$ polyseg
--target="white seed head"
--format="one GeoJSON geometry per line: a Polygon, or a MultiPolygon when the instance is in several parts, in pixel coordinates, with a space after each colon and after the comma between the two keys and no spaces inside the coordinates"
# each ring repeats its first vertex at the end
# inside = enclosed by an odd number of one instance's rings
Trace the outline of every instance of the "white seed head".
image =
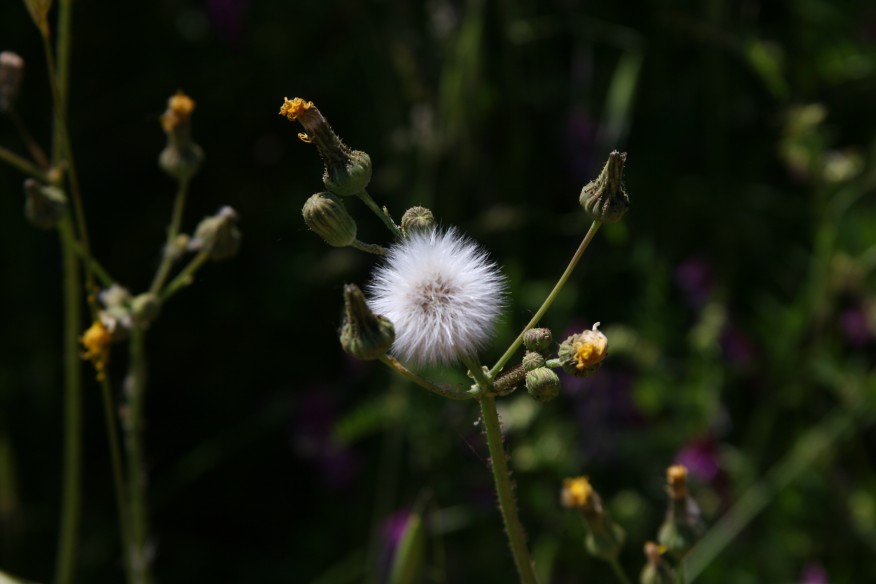
{"type": "Polygon", "coordinates": [[[377,269],[369,286],[369,304],[374,312],[389,319],[396,328],[396,338],[391,351],[402,360],[424,365],[452,363],[461,357],[472,355],[490,339],[504,303],[506,283],[497,266],[476,243],[452,229],[446,230],[434,229],[410,233],[408,237],[389,248],[385,263],[377,269]]]}

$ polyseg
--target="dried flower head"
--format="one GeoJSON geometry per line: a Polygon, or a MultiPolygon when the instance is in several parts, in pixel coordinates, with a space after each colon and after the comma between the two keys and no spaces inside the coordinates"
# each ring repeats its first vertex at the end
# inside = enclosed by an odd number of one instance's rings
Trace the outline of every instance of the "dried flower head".
{"type": "Polygon", "coordinates": [[[561,344],[558,353],[563,368],[565,372],[578,377],[588,377],[597,370],[606,356],[608,346],[606,336],[598,330],[600,323],[596,322],[591,330],[586,330],[581,333],[570,336],[561,344]]]}
{"type": "Polygon", "coordinates": [[[453,229],[445,231],[433,229],[428,231],[416,231],[389,248],[385,263],[377,269],[369,288],[370,306],[374,312],[389,319],[395,327],[397,337],[391,351],[403,360],[426,365],[449,363],[473,354],[489,340],[503,305],[506,288],[505,279],[483,249],[453,229]]]}

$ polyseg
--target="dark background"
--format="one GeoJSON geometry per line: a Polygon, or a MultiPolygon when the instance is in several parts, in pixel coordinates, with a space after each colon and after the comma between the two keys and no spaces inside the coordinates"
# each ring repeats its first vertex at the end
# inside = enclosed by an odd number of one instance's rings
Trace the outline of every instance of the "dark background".
{"type": "MultiPolygon", "coordinates": [[[[557,338],[601,320],[612,348],[608,363],[588,381],[565,379],[561,397],[539,406],[521,391],[502,402],[522,514],[537,563],[553,582],[608,581],[609,568],[583,553],[581,519],[558,506],[558,488],[564,476],[587,474],[629,536],[621,563],[637,578],[643,541],[653,539],[664,512],[663,470],[682,454],[692,471],[692,488],[710,525],[851,392],[874,391],[876,185],[876,9],[868,2],[649,1],[637,3],[515,0],[320,2],[223,0],[100,3],[76,2],[70,117],[93,251],[118,281],[136,293],[147,288],[157,265],[176,185],[155,164],[165,140],[158,121],[168,96],[182,88],[197,101],[193,131],[207,158],[192,186],[183,229],[227,204],[239,211],[244,240],[238,258],[202,269],[193,285],[168,303],[148,335],[147,455],[156,582],[343,582],[382,578],[387,557],[386,520],[417,507],[431,520],[426,582],[508,582],[515,577],[494,500],[474,404],[443,401],[396,380],[380,364],[351,362],[336,343],[344,282],[365,282],[374,260],[358,252],[328,248],[302,224],[300,205],[321,187],[318,153],[295,137],[300,128],[276,115],[284,96],[312,99],[348,144],[369,152],[376,166],[370,192],[397,217],[411,204],[427,205],[445,225],[458,225],[488,248],[510,279],[513,297],[487,361],[494,361],[540,304],[590,224],[576,198],[613,148],[629,152],[625,181],[633,204],[623,223],[604,227],[546,320],[557,338]]],[[[0,569],[40,582],[51,580],[56,541],[62,436],[60,263],[56,234],[34,230],[22,217],[21,175],[2,166],[0,180],[0,569]]],[[[876,580],[876,486],[874,432],[863,415],[703,572],[702,582],[813,582],[823,572],[835,583],[876,580]]],[[[79,563],[82,582],[120,582],[122,575],[100,392],[86,366],[85,502],[79,563]]],[[[28,67],[18,109],[44,145],[50,136],[51,106],[39,37],[22,4],[7,0],[0,9],[0,49],[21,53],[28,67]]],[[[387,232],[363,206],[351,204],[364,241],[388,243],[387,232]]],[[[110,378],[118,392],[127,363],[122,344],[111,358],[110,378]]],[[[11,123],[0,118],[0,145],[25,153],[11,123]]]]}

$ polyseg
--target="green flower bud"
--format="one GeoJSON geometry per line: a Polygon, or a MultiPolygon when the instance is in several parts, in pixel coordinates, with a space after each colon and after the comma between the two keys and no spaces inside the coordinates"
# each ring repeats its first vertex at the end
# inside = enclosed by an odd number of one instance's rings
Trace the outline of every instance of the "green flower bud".
{"type": "Polygon", "coordinates": [[[291,121],[298,121],[305,129],[304,133],[299,134],[299,138],[306,142],[315,144],[324,163],[325,169],[323,180],[327,190],[337,195],[344,196],[356,195],[364,191],[370,181],[372,174],[372,163],[368,154],[358,150],[351,150],[334,132],[325,118],[312,102],[297,98],[290,100],[286,98],[279,113],[291,121]]]}
{"type": "Polygon", "coordinates": [[[705,526],[698,505],[690,495],[686,484],[687,470],[683,465],[672,465],[667,470],[667,491],[669,495],[669,501],[666,517],[658,532],[658,540],[674,558],[681,559],[705,533],[705,526]]]}
{"type": "Polygon", "coordinates": [[[559,394],[560,384],[559,378],[554,371],[546,367],[542,367],[526,373],[525,383],[526,388],[531,397],[540,402],[547,402],[552,400],[559,394]]]}
{"type": "Polygon", "coordinates": [[[8,112],[12,110],[16,101],[21,87],[24,68],[24,59],[14,52],[4,51],[0,53],[0,113],[8,112]]]}
{"type": "Polygon", "coordinates": [[[168,99],[168,107],[160,119],[163,128],[167,136],[167,145],[159,155],[159,165],[162,170],[181,181],[189,179],[195,175],[203,162],[204,154],[202,148],[191,139],[191,115],[195,107],[195,102],[181,91],[168,99]]]}
{"type": "Polygon", "coordinates": [[[614,560],[618,555],[623,545],[625,534],[624,530],[612,520],[609,513],[603,506],[600,496],[591,486],[586,476],[565,479],[561,493],[561,500],[564,507],[580,510],[584,517],[588,530],[585,540],[585,547],[590,554],[598,558],[608,561],[614,560]]]}
{"type": "Polygon", "coordinates": [[[661,554],[666,550],[661,546],[659,546],[653,542],[646,542],[644,549],[647,562],[640,575],[640,584],[675,584],[677,581],[675,573],[669,565],[662,559],[661,554]]]}
{"type": "Polygon", "coordinates": [[[194,236],[189,243],[189,250],[208,253],[211,260],[218,261],[234,257],[238,252],[242,236],[236,225],[238,217],[236,212],[229,205],[220,209],[216,215],[203,219],[196,229],[194,236]]]}
{"type": "Polygon", "coordinates": [[[522,360],[522,365],[525,371],[529,372],[545,366],[545,358],[541,354],[534,351],[526,351],[522,360]]]}
{"type": "Polygon", "coordinates": [[[343,247],[351,245],[356,239],[357,231],[357,226],[354,220],[346,210],[342,201],[338,196],[323,192],[314,194],[305,202],[302,211],[305,222],[310,229],[316,233],[327,243],[335,247],[343,247]]]}
{"type": "Polygon", "coordinates": [[[400,224],[402,233],[406,236],[413,231],[426,230],[431,229],[435,224],[433,213],[428,209],[420,206],[416,206],[407,210],[402,216],[400,224]]]}
{"type": "Polygon", "coordinates": [[[597,371],[607,354],[607,339],[604,334],[597,330],[600,323],[596,323],[591,330],[586,330],[581,333],[570,336],[559,346],[558,357],[565,372],[576,377],[588,377],[597,371]]]}
{"type": "Polygon", "coordinates": [[[157,317],[161,309],[161,303],[157,295],[147,292],[134,297],[131,303],[131,311],[134,319],[137,324],[144,329],[148,328],[157,317]]]}
{"type": "Polygon", "coordinates": [[[363,192],[370,182],[372,175],[372,163],[369,155],[361,150],[351,150],[340,162],[326,165],[323,181],[325,186],[331,192],[343,196],[350,196],[363,192]]]}
{"type": "Polygon", "coordinates": [[[631,204],[623,184],[623,171],[627,154],[613,151],[598,177],[589,183],[582,189],[579,200],[583,208],[597,220],[606,223],[619,222],[631,204]]]}
{"type": "Polygon", "coordinates": [[[523,341],[526,348],[532,351],[544,354],[550,349],[553,340],[551,331],[547,328],[534,328],[527,330],[524,334],[523,341]]]}
{"type": "Polygon", "coordinates": [[[27,220],[36,227],[47,230],[54,228],[67,211],[67,199],[65,193],[57,187],[44,185],[34,179],[30,178],[24,181],[24,189],[26,197],[24,210],[27,220]]]}
{"type": "Polygon", "coordinates": [[[345,351],[362,360],[372,360],[381,357],[388,351],[395,339],[395,332],[392,323],[384,317],[376,315],[370,309],[361,290],[355,284],[349,284],[344,286],[344,313],[342,325],[340,332],[340,342],[345,351]]]}

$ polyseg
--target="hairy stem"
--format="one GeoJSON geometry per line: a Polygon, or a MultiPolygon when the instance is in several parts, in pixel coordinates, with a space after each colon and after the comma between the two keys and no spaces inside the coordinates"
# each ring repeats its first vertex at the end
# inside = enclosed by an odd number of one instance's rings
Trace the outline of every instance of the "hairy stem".
{"type": "Polygon", "coordinates": [[[81,361],[79,355],[79,334],[82,327],[82,291],[80,285],[80,271],[76,253],[73,246],[74,238],[72,225],[68,213],[58,225],[63,263],[64,319],[63,353],[64,359],[64,408],[65,412],[62,496],[59,545],[57,555],[55,582],[59,584],[69,584],[74,581],[78,544],[79,527],[81,514],[82,424],[82,402],[81,361]]]}
{"type": "Polygon", "coordinates": [[[494,397],[488,393],[487,387],[483,390],[478,400],[481,408],[494,479],[503,520],[521,584],[536,584],[537,581],[527,547],[523,528],[519,518],[505,452],[499,419],[494,397]]]}
{"type": "Polygon", "coordinates": [[[526,331],[536,326],[547,311],[562,289],[601,225],[600,221],[594,220],[589,229],[565,270],[551,292],[536,313],[514,341],[490,371],[492,376],[497,375],[512,357],[522,343],[526,331]]]}
{"type": "Polygon", "coordinates": [[[456,390],[443,386],[435,384],[421,377],[408,369],[396,359],[389,355],[383,355],[379,360],[410,381],[436,394],[449,399],[460,400],[472,399],[476,397],[474,393],[456,390]]]}
{"type": "Polygon", "coordinates": [[[386,210],[378,206],[371,196],[367,192],[365,189],[356,196],[361,199],[384,223],[396,238],[401,238],[402,234],[400,229],[394,222],[386,210]]]}
{"type": "Polygon", "coordinates": [[[129,548],[132,584],[150,584],[148,545],[148,516],[146,494],[146,470],[144,464],[143,433],[143,413],[146,384],[146,360],[144,331],[138,325],[131,328],[129,373],[126,380],[127,410],[124,417],[128,460],[128,485],[130,520],[130,535],[129,548]]]}
{"type": "Polygon", "coordinates": [[[376,244],[371,244],[365,243],[359,240],[355,240],[350,246],[361,251],[381,256],[385,256],[387,252],[386,248],[376,244]]]}

